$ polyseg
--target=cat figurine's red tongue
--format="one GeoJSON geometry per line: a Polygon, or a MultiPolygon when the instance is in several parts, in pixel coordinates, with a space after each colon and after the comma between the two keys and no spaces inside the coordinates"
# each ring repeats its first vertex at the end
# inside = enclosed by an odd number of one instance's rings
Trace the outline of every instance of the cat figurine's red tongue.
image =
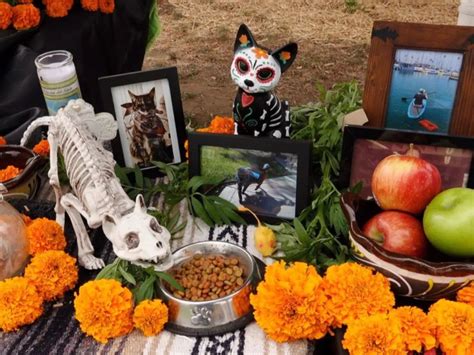
{"type": "Polygon", "coordinates": [[[246,107],[250,105],[254,102],[254,97],[251,95],[249,95],[245,92],[243,92],[242,95],[242,103],[243,107],[246,107]]]}

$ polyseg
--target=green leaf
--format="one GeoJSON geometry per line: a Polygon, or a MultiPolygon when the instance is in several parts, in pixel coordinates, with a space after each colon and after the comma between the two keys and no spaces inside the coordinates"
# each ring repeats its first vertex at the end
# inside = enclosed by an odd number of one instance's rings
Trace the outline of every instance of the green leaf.
{"type": "Polygon", "coordinates": [[[239,224],[246,225],[247,225],[247,223],[241,216],[237,214],[234,210],[226,208],[222,208],[221,211],[230,219],[234,222],[239,224]]]}
{"type": "Polygon", "coordinates": [[[203,202],[204,208],[208,214],[215,224],[219,225],[223,225],[223,220],[219,212],[210,200],[204,196],[203,197],[203,202]]]}
{"type": "Polygon", "coordinates": [[[192,194],[196,193],[196,192],[200,187],[204,185],[206,181],[205,180],[202,176],[195,176],[189,180],[188,185],[188,190],[191,190],[192,194]]]}
{"type": "Polygon", "coordinates": [[[129,283],[133,285],[136,285],[136,281],[133,275],[128,272],[120,265],[118,267],[118,271],[119,271],[121,276],[129,283]]]}
{"type": "Polygon", "coordinates": [[[144,186],[144,179],[142,171],[137,167],[134,171],[135,179],[135,185],[138,187],[143,188],[144,186]]]}
{"type": "Polygon", "coordinates": [[[118,177],[121,183],[129,186],[133,186],[128,178],[125,168],[120,167],[119,165],[115,165],[115,168],[114,168],[116,176],[118,177]]]}
{"type": "Polygon", "coordinates": [[[117,268],[120,262],[120,258],[116,258],[112,263],[105,266],[97,275],[95,279],[117,279],[118,277],[118,273],[117,268]]]}
{"type": "Polygon", "coordinates": [[[176,289],[180,291],[184,291],[185,290],[182,285],[177,282],[170,274],[163,272],[156,272],[156,276],[165,281],[171,286],[176,289]]]}
{"type": "Polygon", "coordinates": [[[191,196],[192,208],[195,213],[196,216],[200,218],[207,224],[212,227],[214,225],[211,219],[205,210],[202,204],[198,199],[193,196],[191,196]]]}
{"type": "Polygon", "coordinates": [[[297,236],[298,236],[298,238],[302,243],[307,245],[311,243],[311,240],[308,235],[307,232],[302,224],[298,218],[294,218],[293,222],[297,236]]]}
{"type": "Polygon", "coordinates": [[[363,181],[360,181],[355,184],[355,185],[350,188],[350,191],[356,194],[358,194],[362,191],[363,187],[363,181]]]}
{"type": "Polygon", "coordinates": [[[145,280],[138,288],[136,292],[134,293],[135,303],[138,304],[144,300],[149,299],[153,299],[154,293],[154,283],[156,279],[156,275],[148,275],[148,276],[145,280]]]}

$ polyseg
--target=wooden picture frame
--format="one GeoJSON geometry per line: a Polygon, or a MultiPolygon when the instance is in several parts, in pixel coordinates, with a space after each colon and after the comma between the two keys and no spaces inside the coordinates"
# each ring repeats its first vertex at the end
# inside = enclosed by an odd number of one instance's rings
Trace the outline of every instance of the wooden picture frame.
{"type": "MultiPolygon", "coordinates": [[[[363,106],[369,121],[367,125],[380,128],[387,128],[386,123],[389,105],[389,97],[392,87],[392,75],[395,71],[395,58],[397,50],[439,52],[457,53],[462,55],[462,66],[458,78],[457,90],[451,108],[448,127],[445,132],[439,129],[438,133],[461,136],[474,136],[474,100],[472,99],[474,91],[474,27],[391,22],[378,21],[374,23],[363,100],[363,106]]],[[[435,130],[437,126],[430,126],[431,122],[427,116],[427,129],[420,126],[420,130],[435,130]]],[[[442,76],[446,74],[447,69],[440,69],[438,74],[442,76]]],[[[430,70],[434,70],[436,65],[432,64],[430,70]]],[[[456,80],[454,73],[452,79],[456,80]]],[[[428,99],[428,110],[430,108],[428,99]]],[[[415,68],[417,64],[412,64],[415,68]]]]}
{"type": "Polygon", "coordinates": [[[474,137],[464,137],[452,136],[429,133],[414,132],[349,125],[344,128],[340,181],[338,186],[345,188],[353,186],[362,180],[362,188],[361,195],[363,199],[371,196],[370,182],[372,173],[379,161],[392,154],[405,154],[410,148],[410,143],[418,153],[420,157],[428,161],[437,167],[441,174],[443,190],[452,187],[465,187],[474,188],[474,137]]]}
{"type": "Polygon", "coordinates": [[[237,205],[241,204],[249,208],[265,221],[274,222],[296,218],[309,203],[310,187],[311,142],[307,141],[231,135],[200,133],[189,133],[189,168],[190,176],[200,176],[215,177],[219,182],[224,175],[223,182],[215,193],[229,201],[237,205]],[[239,177],[245,172],[239,168],[254,170],[259,174],[265,174],[263,182],[252,181],[245,190],[245,183],[238,183],[245,180],[239,177]],[[206,168],[208,172],[203,171],[203,165],[206,161],[213,162],[206,168]],[[264,172],[259,170],[269,164],[264,172]],[[239,194],[243,196],[239,202],[239,194]]]}
{"type": "Polygon", "coordinates": [[[168,163],[179,163],[185,161],[185,154],[184,143],[186,139],[186,132],[177,71],[177,67],[170,67],[155,70],[134,72],[98,78],[104,111],[111,113],[117,121],[119,127],[117,137],[113,140],[112,145],[114,156],[119,165],[133,168],[138,165],[143,172],[148,176],[158,175],[158,169],[149,161],[162,161],[168,163]]]}

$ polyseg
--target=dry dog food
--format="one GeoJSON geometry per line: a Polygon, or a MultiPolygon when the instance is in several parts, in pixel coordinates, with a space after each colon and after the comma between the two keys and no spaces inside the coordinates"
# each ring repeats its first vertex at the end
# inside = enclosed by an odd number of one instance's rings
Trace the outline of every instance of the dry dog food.
{"type": "Polygon", "coordinates": [[[212,300],[223,297],[230,294],[242,286],[245,279],[244,270],[240,265],[240,261],[234,257],[228,257],[221,255],[210,255],[206,256],[200,255],[195,255],[192,259],[185,261],[176,268],[171,271],[171,275],[182,285],[185,290],[180,291],[171,287],[174,297],[192,301],[203,301],[212,300]]]}

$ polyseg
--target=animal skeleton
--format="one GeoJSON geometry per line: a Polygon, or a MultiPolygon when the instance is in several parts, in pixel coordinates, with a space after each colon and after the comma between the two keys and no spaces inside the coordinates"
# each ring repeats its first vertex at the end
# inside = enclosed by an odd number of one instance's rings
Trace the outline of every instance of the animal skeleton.
{"type": "Polygon", "coordinates": [[[32,132],[39,126],[49,126],[48,137],[50,148],[50,169],[48,175],[50,184],[55,192],[56,203],[55,208],[57,222],[64,227],[65,211],[69,215],[77,238],[79,263],[87,269],[98,269],[104,267],[104,262],[93,255],[94,250],[81,217],[85,218],[90,228],[102,227],[105,235],[111,241],[115,254],[121,258],[142,266],[152,266],[159,270],[168,269],[172,264],[169,241],[170,232],[160,225],[155,218],[147,214],[143,197],[139,194],[134,202],[127,196],[114,173],[115,162],[111,153],[103,148],[103,141],[112,139],[116,136],[117,124],[109,113],[94,114],[93,106],[80,99],[70,101],[65,108],[60,110],[57,115],[39,118],[30,125],[22,138],[21,145],[25,144],[32,132]],[[62,194],[58,174],[58,150],[62,153],[73,193],[62,194]]]}

